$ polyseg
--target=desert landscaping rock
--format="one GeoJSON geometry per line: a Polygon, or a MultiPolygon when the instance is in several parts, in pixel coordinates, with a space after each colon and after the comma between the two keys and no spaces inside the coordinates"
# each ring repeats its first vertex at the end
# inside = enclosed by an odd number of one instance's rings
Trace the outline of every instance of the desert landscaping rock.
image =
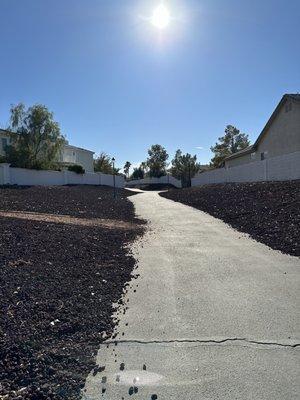
{"type": "Polygon", "coordinates": [[[208,185],[180,190],[171,190],[167,192],[160,193],[161,196],[199,209],[221,219],[233,227],[243,232],[250,234],[254,239],[267,245],[274,249],[295,256],[300,256],[300,181],[298,181],[231,184],[222,184],[208,185]]]}
{"type": "Polygon", "coordinates": [[[74,216],[78,218],[98,218],[111,219],[125,221],[131,221],[134,217],[133,207],[129,213],[128,207],[128,203],[123,201],[129,196],[135,194],[126,190],[117,190],[117,202],[113,202],[113,189],[105,186],[55,186],[51,187],[0,187],[0,211],[25,211],[29,212],[53,214],[74,216]]]}
{"type": "Polygon", "coordinates": [[[103,370],[105,366],[97,369],[94,358],[100,343],[111,336],[115,325],[112,319],[113,305],[121,297],[125,284],[130,281],[135,262],[125,246],[143,232],[142,221],[135,219],[133,205],[126,198],[133,194],[124,190],[118,191],[117,200],[113,200],[113,189],[105,187],[34,187],[28,188],[0,188],[0,210],[4,212],[24,212],[53,215],[66,215],[76,217],[71,223],[49,219],[41,220],[19,218],[18,213],[14,216],[0,216],[0,284],[1,288],[0,303],[1,307],[0,366],[0,399],[78,399],[88,373],[96,367],[94,371],[103,370]],[[118,225],[76,224],[76,219],[103,219],[130,224],[130,230],[118,225]]]}

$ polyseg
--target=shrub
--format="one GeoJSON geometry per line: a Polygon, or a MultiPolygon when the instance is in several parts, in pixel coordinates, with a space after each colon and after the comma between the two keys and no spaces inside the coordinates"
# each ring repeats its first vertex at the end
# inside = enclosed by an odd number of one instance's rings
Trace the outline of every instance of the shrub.
{"type": "Polygon", "coordinates": [[[84,174],[85,172],[84,168],[80,165],[72,165],[68,167],[68,170],[74,172],[78,174],[84,174]]]}

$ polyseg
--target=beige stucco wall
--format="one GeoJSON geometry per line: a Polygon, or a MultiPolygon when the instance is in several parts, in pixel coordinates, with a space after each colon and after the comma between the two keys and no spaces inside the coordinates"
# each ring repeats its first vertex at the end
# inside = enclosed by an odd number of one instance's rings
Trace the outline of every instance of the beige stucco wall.
{"type": "Polygon", "coordinates": [[[226,161],[224,165],[228,168],[253,162],[261,160],[261,153],[265,153],[265,159],[270,158],[300,151],[300,103],[296,101],[288,100],[282,107],[262,139],[261,140],[254,154],[248,154],[226,161]],[[287,112],[285,106],[289,106],[287,112]]]}
{"type": "Polygon", "coordinates": [[[234,158],[230,160],[226,160],[225,163],[225,167],[230,168],[230,167],[234,167],[236,166],[250,163],[252,161],[256,161],[251,159],[251,155],[249,154],[245,154],[245,155],[235,158],[234,158]]]}
{"type": "Polygon", "coordinates": [[[262,152],[267,152],[266,158],[269,158],[298,151],[300,151],[300,102],[289,102],[292,108],[286,113],[286,106],[288,102],[282,107],[266,134],[260,142],[257,151],[259,157],[262,152]]]}

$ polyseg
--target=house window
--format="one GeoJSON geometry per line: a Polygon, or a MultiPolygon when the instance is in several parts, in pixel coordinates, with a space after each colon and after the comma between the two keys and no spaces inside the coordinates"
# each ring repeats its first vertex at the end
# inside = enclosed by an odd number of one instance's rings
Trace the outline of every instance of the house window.
{"type": "Polygon", "coordinates": [[[8,145],[8,139],[6,138],[2,138],[1,141],[3,151],[4,149],[5,151],[5,149],[8,145]]]}
{"type": "Polygon", "coordinates": [[[256,157],[256,152],[252,152],[250,156],[252,158],[250,159],[255,159],[256,157]]]}
{"type": "Polygon", "coordinates": [[[261,154],[261,160],[265,160],[267,155],[267,151],[263,152],[261,154]]]}

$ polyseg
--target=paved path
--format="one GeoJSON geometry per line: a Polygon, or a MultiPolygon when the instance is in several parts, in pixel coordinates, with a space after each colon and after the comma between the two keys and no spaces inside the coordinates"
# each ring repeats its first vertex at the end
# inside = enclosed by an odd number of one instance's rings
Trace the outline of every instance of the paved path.
{"type": "Polygon", "coordinates": [[[207,400],[262,399],[275,400],[295,400],[300,398],[300,357],[299,294],[300,260],[280,253],[254,241],[205,213],[161,197],[156,192],[147,192],[131,197],[138,215],[149,220],[149,231],[136,246],[134,252],[138,260],[138,267],[134,272],[141,275],[132,281],[131,286],[124,298],[128,310],[118,309],[117,345],[110,342],[100,347],[97,360],[100,366],[106,366],[104,371],[88,378],[84,398],[89,400],[100,399],[142,399],[207,400]]]}

